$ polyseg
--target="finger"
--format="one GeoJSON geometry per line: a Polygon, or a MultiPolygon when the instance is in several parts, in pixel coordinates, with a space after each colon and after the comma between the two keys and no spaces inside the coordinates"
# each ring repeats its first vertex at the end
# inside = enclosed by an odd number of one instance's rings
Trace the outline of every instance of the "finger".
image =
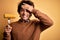
{"type": "Polygon", "coordinates": [[[4,28],[6,29],[11,29],[13,28],[9,25],[4,28]]]}
{"type": "Polygon", "coordinates": [[[29,5],[25,3],[24,2],[22,6],[20,6],[24,9],[27,9],[29,5]]]}
{"type": "Polygon", "coordinates": [[[4,31],[8,33],[11,32],[12,28],[13,27],[9,28],[5,28],[4,31]]]}

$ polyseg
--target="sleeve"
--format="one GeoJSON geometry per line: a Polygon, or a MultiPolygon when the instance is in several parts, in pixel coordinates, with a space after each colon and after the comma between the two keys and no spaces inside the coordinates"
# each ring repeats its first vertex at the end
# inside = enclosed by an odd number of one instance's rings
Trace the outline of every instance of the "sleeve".
{"type": "Polygon", "coordinates": [[[39,25],[42,27],[40,27],[42,31],[50,27],[51,25],[52,27],[53,22],[46,14],[42,13],[38,10],[34,10],[33,13],[35,17],[39,19],[39,25]]]}
{"type": "Polygon", "coordinates": [[[7,35],[7,33],[5,31],[3,34],[3,40],[11,40],[11,34],[7,35]]]}

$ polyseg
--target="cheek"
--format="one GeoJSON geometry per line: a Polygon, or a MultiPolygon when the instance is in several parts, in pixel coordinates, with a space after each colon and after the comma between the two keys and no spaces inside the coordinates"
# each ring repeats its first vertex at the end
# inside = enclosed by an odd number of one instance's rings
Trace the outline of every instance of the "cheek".
{"type": "Polygon", "coordinates": [[[23,12],[20,12],[20,16],[24,15],[23,14],[23,12]]]}
{"type": "Polygon", "coordinates": [[[21,11],[20,13],[20,17],[23,17],[25,14],[26,17],[30,17],[30,14],[27,12],[25,12],[25,13],[21,11]]]}
{"type": "Polygon", "coordinates": [[[22,10],[20,13],[21,14],[23,14],[22,10]]]}
{"type": "Polygon", "coordinates": [[[27,17],[31,16],[29,15],[31,14],[27,13],[27,17]]]}

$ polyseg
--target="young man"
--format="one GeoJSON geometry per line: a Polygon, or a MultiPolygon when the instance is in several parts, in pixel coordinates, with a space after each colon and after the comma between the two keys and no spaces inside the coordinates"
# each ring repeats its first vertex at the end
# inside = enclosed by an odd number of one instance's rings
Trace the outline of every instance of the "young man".
{"type": "Polygon", "coordinates": [[[35,9],[34,6],[33,2],[31,1],[21,1],[18,6],[18,12],[21,18],[19,21],[12,23],[11,23],[9,28],[7,27],[5,28],[4,35],[4,40],[39,40],[40,36],[40,33],[44,30],[50,27],[53,23],[51,19],[45,14],[40,12],[40,11],[35,9]],[[32,14],[37,18],[40,20],[32,20],[28,19],[30,18],[32,14]]]}

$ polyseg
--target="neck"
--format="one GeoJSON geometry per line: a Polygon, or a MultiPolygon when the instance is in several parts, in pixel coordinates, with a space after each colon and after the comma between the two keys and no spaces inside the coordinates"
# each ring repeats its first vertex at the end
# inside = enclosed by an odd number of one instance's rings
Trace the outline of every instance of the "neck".
{"type": "Polygon", "coordinates": [[[29,19],[25,20],[21,19],[22,22],[29,22],[31,20],[29,19]]]}

